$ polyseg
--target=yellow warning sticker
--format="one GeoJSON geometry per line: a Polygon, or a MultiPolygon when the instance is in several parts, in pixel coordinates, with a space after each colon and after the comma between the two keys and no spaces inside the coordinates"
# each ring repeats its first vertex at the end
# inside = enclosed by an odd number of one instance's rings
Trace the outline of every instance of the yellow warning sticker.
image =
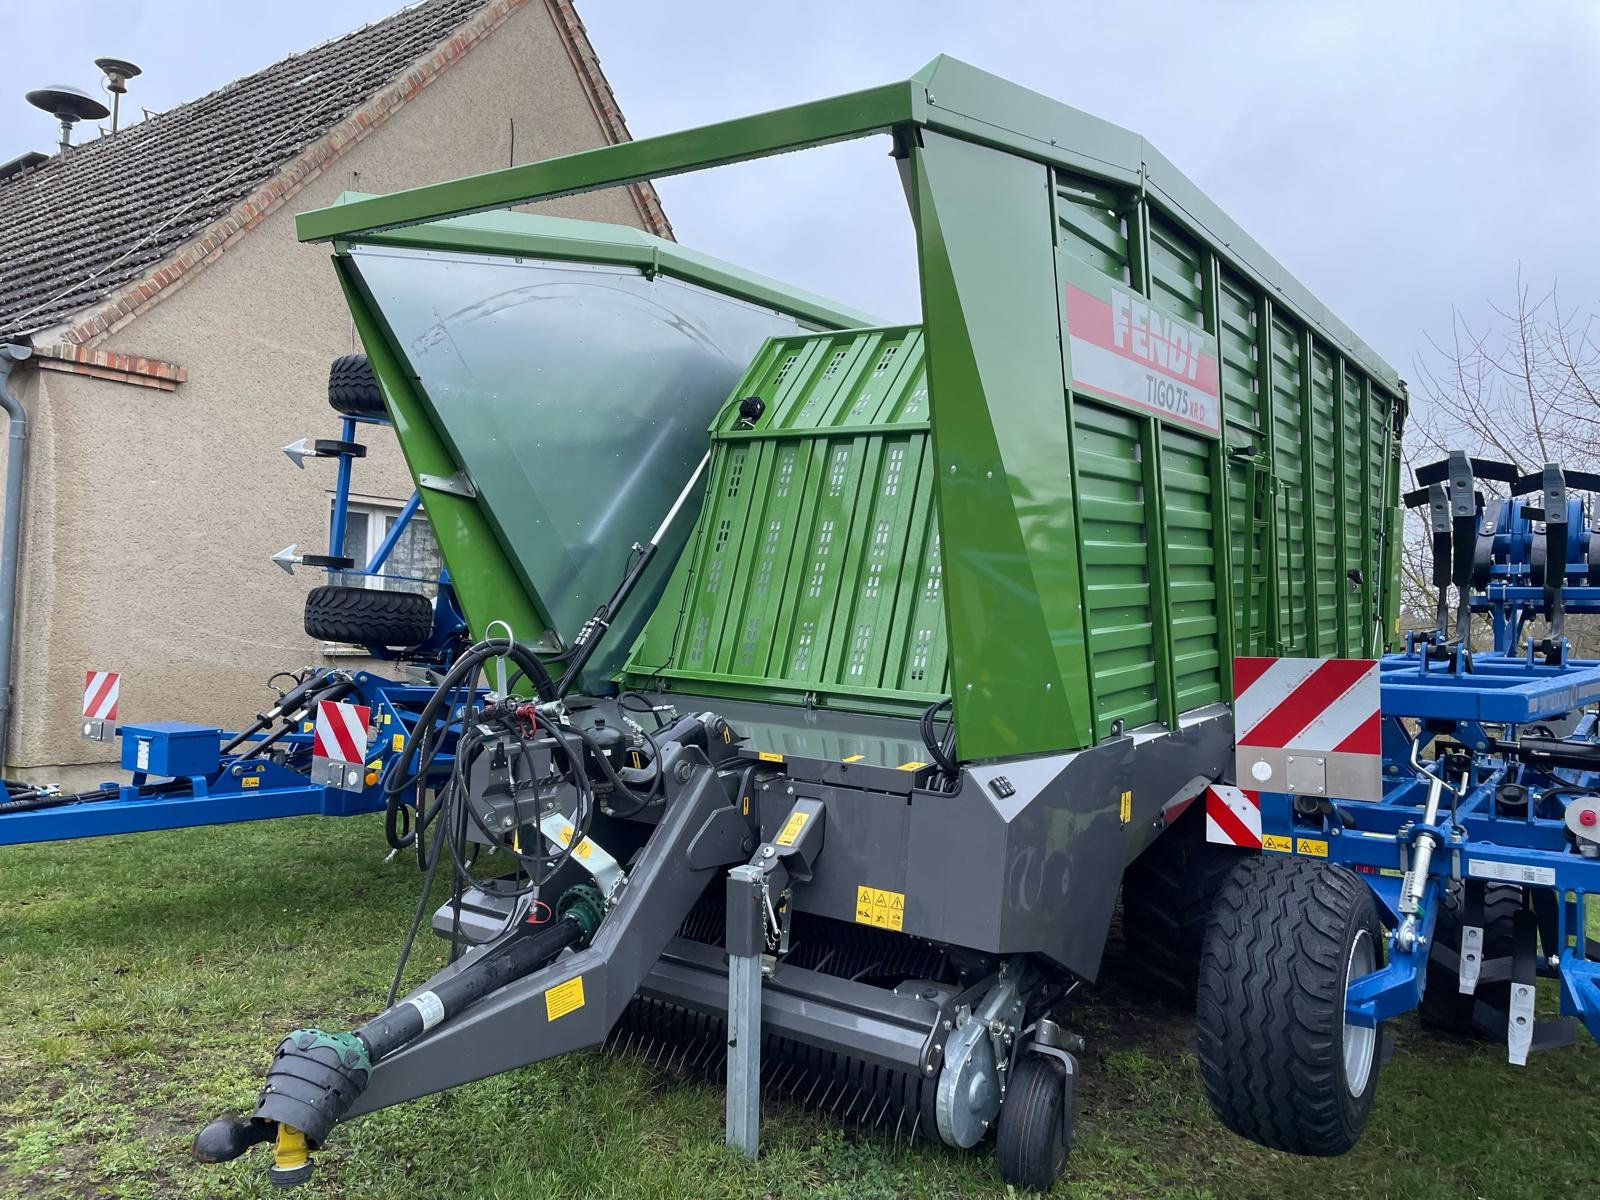
{"type": "Polygon", "coordinates": [[[804,827],[808,818],[808,814],[802,811],[796,811],[791,813],[775,841],[778,846],[793,846],[804,827]]]}
{"type": "Polygon", "coordinates": [[[387,713],[383,713],[381,723],[386,726],[391,724],[391,714],[387,713]]]}
{"type": "Polygon", "coordinates": [[[764,751],[760,751],[757,756],[760,761],[782,764],[784,761],[783,755],[776,753],[764,751]]]}
{"type": "Polygon", "coordinates": [[[927,765],[925,762],[913,760],[899,765],[896,769],[914,771],[922,768],[927,765]]]}
{"type": "MultiPolygon", "coordinates": [[[[594,845],[586,836],[577,846],[572,853],[580,860],[587,860],[595,849],[594,845]]],[[[570,845],[576,829],[569,823],[562,826],[556,834],[556,838],[564,847],[570,845]]]]}
{"type": "Polygon", "coordinates": [[[548,989],[545,994],[547,1017],[547,1021],[553,1021],[584,1006],[585,1000],[582,976],[580,975],[548,989]]]}
{"type": "Polygon", "coordinates": [[[1293,849],[1292,838],[1269,834],[1262,837],[1262,846],[1263,850],[1282,853],[1290,853],[1293,849]]]}
{"type": "Polygon", "coordinates": [[[260,776],[256,775],[242,777],[240,784],[242,788],[258,788],[260,785],[260,776]]]}
{"type": "Polygon", "coordinates": [[[845,763],[852,763],[860,761],[865,758],[863,754],[853,754],[842,759],[841,761],[845,763]]]}
{"type": "Polygon", "coordinates": [[[405,736],[397,733],[392,736],[391,743],[392,752],[399,752],[403,750],[405,742],[405,736]]]}
{"type": "Polygon", "coordinates": [[[1132,790],[1124,790],[1120,795],[1119,816],[1120,822],[1125,825],[1131,821],[1132,809],[1132,790]]]}
{"type": "Polygon", "coordinates": [[[1397,869],[1387,868],[1380,868],[1378,873],[1382,876],[1397,878],[1403,878],[1405,873],[1397,869]]]}
{"type": "Polygon", "coordinates": [[[860,885],[857,889],[858,893],[855,917],[856,922],[898,931],[902,931],[905,902],[905,894],[900,892],[860,885]]]}
{"type": "Polygon", "coordinates": [[[306,721],[302,723],[302,732],[312,732],[314,727],[312,722],[306,721]]]}
{"type": "Polygon", "coordinates": [[[1296,853],[1300,855],[1326,858],[1328,854],[1328,843],[1323,839],[1299,838],[1296,842],[1295,849],[1296,853]]]}

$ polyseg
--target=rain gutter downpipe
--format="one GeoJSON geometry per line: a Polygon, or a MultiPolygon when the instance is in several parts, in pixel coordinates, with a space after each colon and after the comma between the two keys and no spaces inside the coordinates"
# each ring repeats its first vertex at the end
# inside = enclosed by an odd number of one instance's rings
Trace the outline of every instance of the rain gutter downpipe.
{"type": "Polygon", "coordinates": [[[21,344],[0,344],[0,406],[7,415],[9,428],[4,495],[3,523],[0,527],[0,770],[5,764],[12,702],[12,663],[20,556],[20,542],[28,429],[26,412],[8,385],[15,365],[31,357],[33,350],[21,344]]]}

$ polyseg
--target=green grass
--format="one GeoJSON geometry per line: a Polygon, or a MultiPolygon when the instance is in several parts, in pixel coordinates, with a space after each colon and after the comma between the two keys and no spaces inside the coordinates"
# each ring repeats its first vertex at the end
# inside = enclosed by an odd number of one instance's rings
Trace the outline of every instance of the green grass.
{"type": "MultiPolygon", "coordinates": [[[[263,1151],[219,1168],[189,1162],[189,1138],[211,1116],[249,1108],[276,1039],[301,1024],[347,1027],[378,1008],[419,880],[410,862],[384,863],[377,821],[310,819],[0,850],[0,1197],[267,1197],[263,1151]]],[[[1503,1050],[1437,1039],[1402,1020],[1398,1055],[1385,1071],[1371,1125],[1358,1149],[1340,1160],[1304,1160],[1267,1152],[1222,1132],[1209,1115],[1195,1073],[1190,1022],[1183,1015],[1136,1000],[1111,979],[1076,1012],[1088,1040],[1079,1142],[1064,1192],[1077,1197],[1517,1198],[1600,1195],[1600,1052],[1590,1043],[1537,1056],[1523,1071],[1505,1066],[1503,1050]]],[[[908,1150],[789,1107],[768,1108],[760,1161],[740,1161],[721,1145],[721,1092],[620,1056],[589,1053],[525,1069],[373,1115],[337,1131],[305,1196],[373,1198],[705,1197],[838,1198],[998,1196],[1006,1192],[986,1153],[960,1154],[921,1144],[908,1150]]],[[[443,960],[432,938],[419,948],[418,974],[443,960]]]]}

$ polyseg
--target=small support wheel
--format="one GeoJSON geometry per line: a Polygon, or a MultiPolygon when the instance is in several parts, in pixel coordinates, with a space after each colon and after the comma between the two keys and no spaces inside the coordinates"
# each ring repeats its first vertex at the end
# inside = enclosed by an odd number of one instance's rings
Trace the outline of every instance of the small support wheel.
{"type": "Polygon", "coordinates": [[[1379,1030],[1347,1023],[1345,1013],[1348,983],[1381,967],[1384,943],[1373,896],[1361,878],[1345,868],[1306,859],[1262,855],[1242,862],[1219,889],[1201,963],[1197,1011],[1198,1059],[1208,1100],[1219,1120],[1238,1134],[1267,1147],[1305,1155],[1328,1156],[1346,1153],[1361,1136],[1373,1103],[1380,1066],[1379,1030]]]}
{"type": "Polygon", "coordinates": [[[1071,1145],[1074,1114],[1074,1079],[1059,1060],[1036,1053],[1023,1053],[1012,1070],[1006,1096],[998,1115],[995,1158],[1004,1181],[1015,1186],[1047,1193],[1064,1172],[1071,1145]]]}

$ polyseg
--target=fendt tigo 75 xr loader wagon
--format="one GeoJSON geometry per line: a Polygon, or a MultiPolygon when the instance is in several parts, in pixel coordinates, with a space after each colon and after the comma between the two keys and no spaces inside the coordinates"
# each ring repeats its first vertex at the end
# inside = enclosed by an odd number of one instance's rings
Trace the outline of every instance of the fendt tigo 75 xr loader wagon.
{"type": "Polygon", "coordinates": [[[301,238],[326,242],[472,636],[383,768],[396,843],[415,845],[424,870],[454,872],[459,895],[431,919],[464,952],[355,1032],[297,1031],[280,1042],[253,1114],[208,1125],[195,1152],[215,1162],[274,1141],[273,1178],[295,1183],[340,1120],[611,1039],[657,1044],[727,1080],[727,1138],[753,1154],[762,1086],[899,1131],[969,1148],[991,1136],[1007,1180],[1047,1188],[1064,1168],[1078,1055],[1069,997],[1098,972],[1121,885],[1130,959],[1176,989],[1192,988],[1208,890],[1225,850],[1206,851],[1195,797],[1232,773],[1234,655],[1374,656],[1389,625],[1403,386],[1392,371],[1140,137],[944,57],[909,80],[833,99],[302,214],[301,238]],[[875,134],[890,143],[916,233],[924,321],[893,328],[633,230],[498,209],[875,134]]]}

